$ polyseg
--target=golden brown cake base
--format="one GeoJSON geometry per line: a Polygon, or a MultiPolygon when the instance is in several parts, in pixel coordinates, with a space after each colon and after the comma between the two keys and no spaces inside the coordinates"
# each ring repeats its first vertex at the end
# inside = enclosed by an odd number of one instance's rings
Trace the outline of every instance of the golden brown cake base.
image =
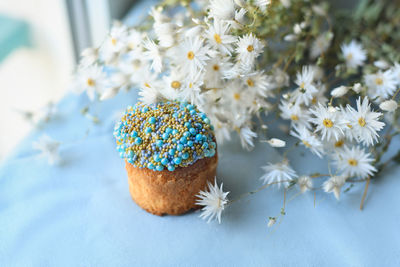
{"type": "Polygon", "coordinates": [[[147,168],[136,168],[131,164],[126,161],[126,168],[128,175],[129,188],[132,198],[137,204],[150,213],[161,216],[165,214],[178,215],[200,207],[195,204],[196,199],[195,195],[206,188],[207,181],[213,182],[216,172],[218,158],[217,154],[211,158],[204,158],[195,162],[194,164],[184,168],[180,167],[171,172],[167,170],[159,171],[154,171],[147,168]]]}

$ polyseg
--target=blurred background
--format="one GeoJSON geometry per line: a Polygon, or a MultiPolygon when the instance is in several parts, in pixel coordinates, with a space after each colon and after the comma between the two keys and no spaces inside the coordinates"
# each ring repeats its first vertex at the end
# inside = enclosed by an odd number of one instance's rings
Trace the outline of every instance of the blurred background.
{"type": "Polygon", "coordinates": [[[33,125],[25,118],[32,112],[37,112],[46,107],[51,107],[51,103],[55,103],[67,93],[70,80],[80,54],[83,49],[90,46],[97,45],[104,39],[111,24],[115,20],[122,20],[130,10],[134,8],[138,1],[132,0],[37,0],[33,1],[23,0],[0,0],[0,108],[0,162],[21,139],[32,129],[33,125]]]}

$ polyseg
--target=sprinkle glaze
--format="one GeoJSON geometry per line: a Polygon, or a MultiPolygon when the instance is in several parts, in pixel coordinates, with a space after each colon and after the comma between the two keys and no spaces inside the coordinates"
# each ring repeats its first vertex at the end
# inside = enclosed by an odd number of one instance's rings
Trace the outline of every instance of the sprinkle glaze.
{"type": "Polygon", "coordinates": [[[215,138],[213,132],[213,127],[205,114],[201,112],[193,105],[182,102],[169,102],[146,105],[139,102],[134,107],[128,106],[120,121],[116,125],[113,132],[117,145],[117,150],[120,154],[120,157],[125,159],[135,167],[142,168],[146,168],[157,171],[167,170],[173,171],[178,167],[185,167],[190,165],[200,159],[207,157],[214,157],[216,148],[215,138]]]}

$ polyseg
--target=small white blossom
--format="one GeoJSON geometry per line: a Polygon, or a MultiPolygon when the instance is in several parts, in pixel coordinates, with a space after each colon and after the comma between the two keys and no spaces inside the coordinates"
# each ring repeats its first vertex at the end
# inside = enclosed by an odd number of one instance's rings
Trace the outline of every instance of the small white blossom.
{"type": "Polygon", "coordinates": [[[262,12],[265,12],[268,5],[269,6],[271,4],[271,0],[255,0],[254,3],[257,7],[259,7],[262,12]]]}
{"type": "Polygon", "coordinates": [[[398,103],[394,100],[388,100],[383,102],[378,106],[382,109],[382,110],[390,112],[394,112],[398,107],[398,103]]]}
{"type": "Polygon", "coordinates": [[[280,147],[278,148],[284,147],[286,146],[286,142],[280,139],[274,138],[272,138],[267,141],[269,144],[270,145],[273,147],[280,147]]]}
{"type": "Polygon", "coordinates": [[[345,86],[341,86],[334,88],[331,92],[331,96],[336,98],[344,96],[348,91],[349,89],[349,87],[345,86]]]}
{"type": "Polygon", "coordinates": [[[73,88],[74,91],[79,93],[85,90],[90,100],[94,100],[97,94],[101,94],[104,89],[106,85],[106,76],[101,67],[97,65],[92,65],[85,68],[78,70],[78,75],[77,75],[75,84],[73,88]]]}
{"type": "Polygon", "coordinates": [[[297,181],[297,185],[299,186],[301,193],[303,193],[309,190],[311,190],[313,185],[312,180],[309,176],[300,176],[297,181]]]}
{"type": "Polygon", "coordinates": [[[215,178],[214,185],[207,181],[208,191],[200,191],[196,197],[199,198],[196,202],[197,205],[204,206],[201,213],[200,217],[208,222],[214,219],[218,220],[219,223],[221,223],[221,216],[222,212],[225,208],[225,207],[228,202],[227,196],[230,192],[223,192],[223,186],[222,182],[219,188],[215,178]]]}
{"type": "Polygon", "coordinates": [[[310,113],[306,109],[300,108],[302,107],[298,104],[294,104],[287,101],[282,100],[280,106],[279,104],[279,108],[281,112],[281,114],[280,114],[282,118],[287,120],[291,120],[291,124],[296,127],[299,127],[303,126],[307,128],[311,128],[310,122],[309,121],[310,117],[310,113]]]}
{"type": "Polygon", "coordinates": [[[338,199],[339,201],[341,189],[345,183],[346,181],[346,177],[342,175],[338,176],[333,176],[328,180],[323,183],[323,188],[325,192],[330,193],[328,192],[333,192],[337,200],[338,199]]]}
{"type": "Polygon", "coordinates": [[[335,108],[331,107],[325,107],[319,103],[317,107],[311,109],[311,113],[315,116],[309,120],[316,125],[316,132],[320,132],[322,135],[322,140],[327,139],[331,139],[332,136],[337,140],[344,135],[344,130],[347,125],[347,121],[341,111],[335,108]]]}
{"type": "Polygon", "coordinates": [[[304,126],[296,127],[289,133],[293,136],[301,140],[301,143],[313,153],[317,155],[317,156],[321,158],[324,153],[324,147],[322,142],[304,126]]]}
{"type": "Polygon", "coordinates": [[[268,221],[267,227],[272,227],[276,222],[276,218],[274,217],[270,217],[268,221]]]}
{"type": "Polygon", "coordinates": [[[364,80],[365,78],[365,83],[368,88],[368,94],[372,97],[370,98],[374,98],[378,97],[382,99],[387,99],[391,96],[392,96],[396,89],[396,85],[397,83],[396,78],[392,70],[390,69],[383,72],[379,70],[378,73],[365,75],[364,80]]]}
{"type": "Polygon", "coordinates": [[[226,55],[231,55],[231,53],[233,49],[233,45],[236,41],[236,37],[232,35],[229,35],[230,25],[227,23],[223,21],[216,19],[213,24],[209,26],[209,27],[205,32],[209,41],[209,42],[213,48],[221,52],[222,54],[226,55]]]}
{"type": "Polygon", "coordinates": [[[314,59],[326,52],[330,45],[333,36],[332,32],[327,32],[320,34],[312,44],[311,49],[311,53],[310,55],[312,59],[314,59]]]}
{"type": "Polygon", "coordinates": [[[359,83],[355,83],[352,88],[353,91],[357,93],[360,93],[362,89],[362,85],[359,83]]]}
{"type": "Polygon", "coordinates": [[[249,150],[254,147],[254,144],[253,139],[257,137],[257,134],[250,129],[250,127],[246,126],[244,126],[239,129],[239,135],[242,147],[246,149],[247,150],[249,150]]]}
{"type": "Polygon", "coordinates": [[[244,37],[239,37],[237,44],[236,53],[238,54],[238,58],[241,65],[242,69],[246,71],[250,71],[253,66],[255,62],[255,59],[259,56],[262,51],[264,46],[259,39],[255,37],[252,33],[248,34],[243,36],[244,37]]]}
{"type": "Polygon", "coordinates": [[[375,167],[372,164],[374,161],[370,153],[367,153],[362,149],[358,147],[353,147],[350,149],[345,145],[344,149],[337,153],[334,158],[334,165],[345,175],[349,177],[356,176],[360,178],[366,178],[370,175],[377,171],[375,167]]]}
{"type": "Polygon", "coordinates": [[[81,54],[80,65],[82,67],[87,67],[93,64],[97,61],[99,56],[98,51],[98,49],[94,48],[87,48],[83,50],[81,54]]]}
{"type": "Polygon", "coordinates": [[[296,102],[296,103],[301,104],[309,105],[311,101],[313,98],[313,94],[317,93],[317,90],[313,83],[314,77],[314,71],[312,67],[308,66],[303,66],[302,71],[297,73],[295,82],[298,87],[293,93],[293,97],[296,102]]]}
{"type": "Polygon", "coordinates": [[[348,44],[342,44],[341,49],[348,68],[353,68],[353,69],[363,65],[365,60],[367,59],[367,54],[365,50],[363,49],[362,45],[357,42],[353,40],[348,44]]]}
{"type": "Polygon", "coordinates": [[[387,61],[383,60],[376,60],[378,61],[374,61],[373,65],[374,63],[374,67],[375,66],[378,68],[382,69],[386,69],[390,67],[389,63],[387,61]]]}
{"type": "Polygon", "coordinates": [[[378,135],[377,131],[379,131],[386,125],[378,120],[382,113],[372,111],[367,97],[365,97],[361,103],[361,97],[357,101],[357,111],[349,105],[347,107],[347,119],[350,125],[350,130],[353,131],[360,141],[362,141],[366,146],[373,145],[378,139],[378,135]]]}
{"type": "Polygon", "coordinates": [[[265,184],[269,184],[276,183],[278,187],[280,187],[282,183],[285,187],[289,186],[291,180],[292,181],[295,177],[296,179],[297,175],[295,171],[290,167],[288,162],[285,159],[285,161],[278,163],[274,164],[268,163],[268,165],[262,167],[262,168],[265,172],[265,174],[259,179],[263,180],[264,185],[265,184]]]}
{"type": "Polygon", "coordinates": [[[210,1],[210,5],[209,7],[210,11],[209,15],[212,17],[223,20],[232,20],[235,16],[235,4],[233,0],[212,0],[210,1]]]}
{"type": "Polygon", "coordinates": [[[54,140],[48,136],[47,135],[43,135],[39,140],[33,143],[33,148],[41,151],[41,155],[47,158],[49,164],[51,165],[56,164],[60,162],[60,158],[59,151],[60,142],[54,140]]]}
{"type": "Polygon", "coordinates": [[[160,73],[162,70],[162,57],[159,50],[158,46],[154,43],[154,41],[148,38],[144,40],[143,45],[146,50],[143,52],[143,56],[147,59],[151,61],[152,63],[150,67],[152,69],[157,73],[160,73]]]}

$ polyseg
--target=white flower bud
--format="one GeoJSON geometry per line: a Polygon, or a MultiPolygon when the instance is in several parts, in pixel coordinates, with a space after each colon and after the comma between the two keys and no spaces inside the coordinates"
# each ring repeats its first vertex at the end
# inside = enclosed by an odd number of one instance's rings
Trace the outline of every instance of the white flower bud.
{"type": "Polygon", "coordinates": [[[113,98],[119,91],[119,88],[117,87],[112,87],[108,88],[100,97],[100,100],[103,101],[107,99],[113,98]]]}
{"type": "Polygon", "coordinates": [[[345,95],[348,92],[349,88],[345,86],[340,86],[336,88],[331,91],[331,96],[337,98],[337,97],[341,97],[345,95]]]}
{"type": "Polygon", "coordinates": [[[288,41],[288,42],[297,40],[297,36],[293,34],[289,34],[284,37],[284,41],[288,41]]]}
{"type": "Polygon", "coordinates": [[[268,226],[269,227],[273,226],[276,222],[276,218],[274,217],[270,217],[268,223],[267,227],[268,226]]]}
{"type": "Polygon", "coordinates": [[[297,23],[296,23],[293,28],[293,32],[297,35],[301,33],[302,29],[301,25],[297,23]]]}
{"type": "Polygon", "coordinates": [[[286,143],[285,141],[275,138],[272,138],[267,141],[272,147],[285,147],[286,143]]]}
{"type": "Polygon", "coordinates": [[[390,66],[388,62],[384,60],[380,60],[376,61],[372,64],[375,64],[373,65],[381,69],[386,69],[390,67],[388,66],[390,66]]]}
{"type": "Polygon", "coordinates": [[[362,89],[362,85],[360,83],[356,83],[355,85],[354,83],[352,90],[357,93],[361,93],[360,92],[362,89]]]}
{"type": "Polygon", "coordinates": [[[382,109],[382,110],[390,112],[394,112],[398,107],[398,103],[394,100],[388,100],[383,102],[378,106],[382,109]]]}
{"type": "Polygon", "coordinates": [[[298,179],[297,183],[300,188],[301,193],[303,193],[307,191],[308,190],[312,189],[312,181],[310,177],[308,176],[302,176],[298,179]]]}

